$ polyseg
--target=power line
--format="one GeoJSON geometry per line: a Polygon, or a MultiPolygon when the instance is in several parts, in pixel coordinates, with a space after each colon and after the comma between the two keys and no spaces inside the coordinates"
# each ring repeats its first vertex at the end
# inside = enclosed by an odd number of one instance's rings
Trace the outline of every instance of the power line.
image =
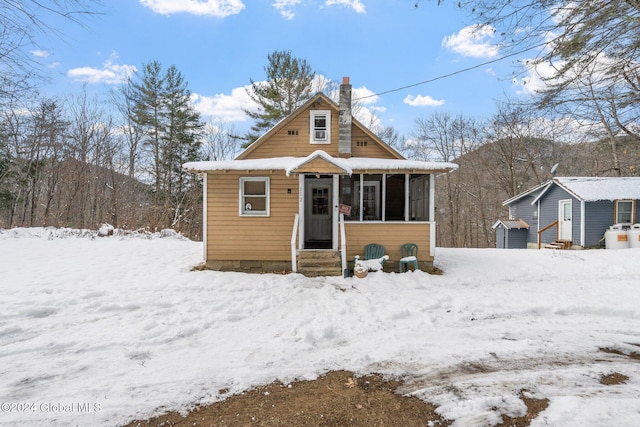
{"type": "Polygon", "coordinates": [[[513,56],[519,55],[533,49],[541,47],[549,43],[548,42],[544,42],[537,45],[515,52],[469,67],[462,69],[424,81],[385,91],[353,99],[354,101],[387,94],[403,90],[443,79],[479,68],[493,63],[498,62],[513,56]]]}

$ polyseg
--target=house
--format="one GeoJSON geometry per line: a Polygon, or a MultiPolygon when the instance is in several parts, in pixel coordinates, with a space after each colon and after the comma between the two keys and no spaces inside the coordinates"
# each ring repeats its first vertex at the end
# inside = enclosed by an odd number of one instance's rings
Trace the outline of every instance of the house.
{"type": "Polygon", "coordinates": [[[418,244],[420,268],[432,270],[435,250],[435,226],[434,191],[435,175],[456,169],[457,165],[450,163],[407,160],[351,116],[351,86],[346,76],[340,86],[339,105],[323,94],[317,94],[263,135],[233,160],[209,162],[192,162],[184,165],[185,169],[202,175],[204,196],[204,258],[207,267],[212,269],[257,272],[280,271],[299,271],[306,274],[345,274],[357,254],[363,255],[365,244],[376,243],[384,245],[390,258],[384,269],[395,268],[400,257],[400,245],[410,242],[418,244]]]}
{"type": "Polygon", "coordinates": [[[551,247],[578,247],[583,248],[602,247],[605,233],[609,227],[615,224],[627,227],[639,222],[638,205],[640,198],[640,177],[556,177],[503,202],[509,209],[509,220],[496,222],[493,227],[499,237],[496,242],[496,247],[515,248],[522,248],[522,235],[526,236],[526,247],[540,248],[544,245],[551,247]],[[529,227],[506,227],[516,221],[521,222],[529,227]]]}

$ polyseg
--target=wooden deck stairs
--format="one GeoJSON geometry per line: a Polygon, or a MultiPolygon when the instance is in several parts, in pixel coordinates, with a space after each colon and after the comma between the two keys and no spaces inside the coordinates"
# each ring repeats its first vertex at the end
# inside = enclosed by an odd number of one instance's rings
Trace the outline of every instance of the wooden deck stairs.
{"type": "Polygon", "coordinates": [[[548,244],[543,245],[545,248],[552,249],[565,250],[570,249],[572,245],[572,241],[566,240],[557,240],[553,242],[548,244]]]}
{"type": "Polygon", "coordinates": [[[298,264],[298,272],[308,277],[329,276],[343,276],[341,261],[341,257],[339,251],[327,250],[303,250],[298,252],[297,262],[298,264]]]}

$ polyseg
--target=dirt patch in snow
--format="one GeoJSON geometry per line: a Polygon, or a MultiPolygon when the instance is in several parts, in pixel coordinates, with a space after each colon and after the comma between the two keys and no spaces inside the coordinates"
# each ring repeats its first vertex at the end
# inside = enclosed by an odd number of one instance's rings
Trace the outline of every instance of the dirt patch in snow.
{"type": "MultiPolygon", "coordinates": [[[[628,353],[618,349],[612,348],[600,348],[600,351],[611,354],[614,354],[627,357],[633,360],[640,361],[640,353],[636,352],[628,352],[628,353]]],[[[636,344],[631,344],[635,346],[640,346],[640,345],[636,344]]]]}
{"type": "Polygon", "coordinates": [[[600,380],[600,383],[604,385],[617,385],[626,383],[629,379],[629,377],[625,375],[620,373],[615,372],[607,375],[603,375],[600,380]]]}
{"type": "MultiPolygon", "coordinates": [[[[442,419],[435,411],[436,407],[413,397],[407,397],[394,393],[401,382],[384,380],[382,376],[375,374],[359,377],[348,371],[334,371],[311,381],[301,381],[288,384],[274,383],[237,395],[231,396],[223,401],[204,406],[197,406],[185,416],[175,412],[168,413],[146,420],[138,420],[130,423],[125,427],[160,426],[252,426],[350,426],[354,427],[393,426],[426,426],[435,427],[451,425],[451,421],[442,419]]],[[[522,392],[521,396],[528,409],[526,416],[515,418],[503,417],[503,423],[497,427],[525,427],[542,411],[548,406],[548,400],[528,398],[522,392]]]]}

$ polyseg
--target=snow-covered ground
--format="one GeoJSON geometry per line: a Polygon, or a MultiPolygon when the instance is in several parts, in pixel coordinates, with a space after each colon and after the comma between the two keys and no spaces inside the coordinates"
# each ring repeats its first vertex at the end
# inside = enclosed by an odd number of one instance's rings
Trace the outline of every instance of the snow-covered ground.
{"type": "Polygon", "coordinates": [[[640,249],[578,251],[466,249],[437,249],[436,264],[445,274],[375,272],[364,278],[306,278],[300,275],[253,275],[190,270],[201,258],[201,244],[171,235],[92,237],[92,233],[71,230],[17,229],[0,232],[0,425],[62,425],[109,426],[175,409],[186,410],[192,403],[208,403],[273,380],[311,379],[329,370],[343,369],[363,373],[376,372],[406,380],[402,391],[440,405],[439,412],[459,426],[485,426],[497,422],[500,414],[523,415],[525,407],[517,395],[521,389],[531,396],[550,398],[550,405],[531,425],[536,426],[640,426],[640,363],[623,355],[640,352],[640,249]],[[601,376],[617,372],[630,378],[621,385],[601,385],[601,376]],[[625,354],[604,353],[601,348],[615,349],[625,354]]]}

